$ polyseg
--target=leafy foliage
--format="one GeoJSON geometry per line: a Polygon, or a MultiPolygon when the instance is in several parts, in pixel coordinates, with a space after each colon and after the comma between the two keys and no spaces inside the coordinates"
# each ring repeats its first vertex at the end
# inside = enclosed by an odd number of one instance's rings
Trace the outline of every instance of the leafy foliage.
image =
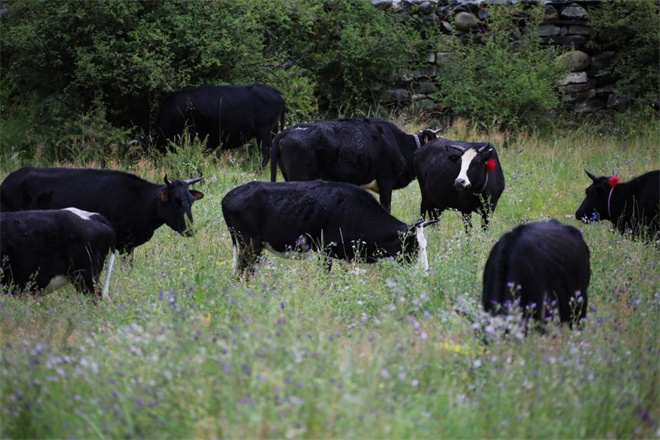
{"type": "Polygon", "coordinates": [[[600,73],[617,77],[616,92],[625,95],[646,105],[652,100],[657,100],[660,93],[660,54],[658,50],[660,46],[660,4],[655,0],[639,0],[635,1],[619,0],[614,0],[603,3],[601,8],[596,9],[590,14],[589,22],[598,33],[599,38],[603,43],[603,49],[616,51],[613,63],[609,68],[600,73]]]}
{"type": "Polygon", "coordinates": [[[453,55],[440,71],[441,88],[438,93],[445,103],[460,114],[489,126],[503,126],[529,125],[543,121],[550,110],[556,107],[558,103],[554,83],[563,72],[553,61],[554,55],[550,50],[543,48],[533,29],[540,23],[543,11],[542,6],[533,6],[526,9],[526,32],[521,33],[518,27],[522,9],[492,5],[488,33],[478,39],[471,37],[464,43],[455,38],[445,42],[453,55]]]}

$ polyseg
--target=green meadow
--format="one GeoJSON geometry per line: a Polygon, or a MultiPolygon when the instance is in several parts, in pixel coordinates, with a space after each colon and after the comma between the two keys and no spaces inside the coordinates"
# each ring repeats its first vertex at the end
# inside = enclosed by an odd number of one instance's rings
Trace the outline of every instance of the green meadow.
{"type": "MultiPolygon", "coordinates": [[[[205,176],[205,182],[194,186],[206,196],[194,204],[195,235],[183,238],[163,225],[149,243],[137,248],[133,259],[117,260],[110,285],[111,303],[83,296],[69,286],[47,296],[0,294],[0,438],[515,438],[654,438],[660,436],[660,257],[658,244],[634,241],[611,230],[609,222],[585,225],[573,218],[590,181],[582,169],[606,176],[615,170],[623,182],[660,166],[660,125],[657,118],[645,122],[580,125],[549,134],[479,133],[460,121],[442,134],[450,139],[491,141],[498,149],[507,185],[487,231],[482,231],[475,213],[473,230],[466,234],[459,213],[446,211],[439,223],[426,229],[430,271],[392,261],[369,264],[337,262],[328,273],[320,256],[311,254],[290,261],[265,252],[254,276],[245,281],[231,276],[232,244],[221,211],[221,199],[230,189],[252,180],[269,180],[269,170],[259,171],[255,147],[204,155],[198,142],[164,156],[83,156],[75,163],[51,163],[16,152],[0,152],[0,178],[22,165],[110,167],[127,170],[152,181],[205,176]],[[481,278],[488,253],[500,236],[520,223],[554,218],[581,229],[592,253],[588,316],[581,331],[550,323],[544,331],[515,332],[516,316],[509,320],[514,329],[505,336],[483,331],[481,311],[481,278]]],[[[420,189],[416,181],[393,194],[392,214],[410,224],[419,218],[420,189]]],[[[427,126],[419,122],[399,125],[411,134],[427,126]]]]}

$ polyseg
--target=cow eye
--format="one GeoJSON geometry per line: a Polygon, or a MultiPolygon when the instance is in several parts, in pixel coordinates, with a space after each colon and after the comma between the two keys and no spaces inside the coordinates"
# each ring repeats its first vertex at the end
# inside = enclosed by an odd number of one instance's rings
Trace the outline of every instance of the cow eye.
{"type": "Polygon", "coordinates": [[[458,162],[460,158],[460,156],[458,155],[453,154],[449,156],[449,159],[454,162],[458,162]]]}

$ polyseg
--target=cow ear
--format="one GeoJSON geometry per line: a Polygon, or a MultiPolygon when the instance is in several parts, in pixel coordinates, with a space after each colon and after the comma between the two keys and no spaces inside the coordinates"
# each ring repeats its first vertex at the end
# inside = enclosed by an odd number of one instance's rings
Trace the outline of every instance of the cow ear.
{"type": "Polygon", "coordinates": [[[490,159],[494,150],[494,147],[489,143],[488,143],[478,149],[478,153],[482,161],[486,161],[490,159]]]}
{"type": "Polygon", "coordinates": [[[167,190],[167,187],[163,188],[158,192],[158,197],[161,202],[167,202],[169,198],[169,194],[167,190]]]}
{"type": "Polygon", "coordinates": [[[201,192],[196,190],[189,190],[190,193],[193,197],[193,201],[199,200],[203,198],[204,196],[205,195],[201,192]]]}

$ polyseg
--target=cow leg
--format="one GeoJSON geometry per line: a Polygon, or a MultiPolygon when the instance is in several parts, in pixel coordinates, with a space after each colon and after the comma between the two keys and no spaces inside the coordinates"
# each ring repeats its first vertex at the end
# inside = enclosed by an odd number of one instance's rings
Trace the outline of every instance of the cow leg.
{"type": "Polygon", "coordinates": [[[390,182],[384,182],[380,180],[377,180],[377,184],[380,191],[380,203],[387,212],[390,213],[391,209],[392,190],[393,184],[390,182]]]}
{"type": "Polygon", "coordinates": [[[490,210],[487,208],[483,208],[479,210],[479,212],[481,216],[481,224],[482,230],[487,231],[489,226],[489,218],[490,210]]]}
{"type": "Polygon", "coordinates": [[[269,161],[270,155],[271,138],[270,129],[260,131],[256,136],[257,142],[261,155],[260,171],[264,169],[269,161]]]}
{"type": "Polygon", "coordinates": [[[242,247],[238,250],[237,269],[238,274],[245,274],[248,276],[254,272],[254,268],[258,261],[263,249],[263,244],[259,238],[253,237],[242,247]]]}

